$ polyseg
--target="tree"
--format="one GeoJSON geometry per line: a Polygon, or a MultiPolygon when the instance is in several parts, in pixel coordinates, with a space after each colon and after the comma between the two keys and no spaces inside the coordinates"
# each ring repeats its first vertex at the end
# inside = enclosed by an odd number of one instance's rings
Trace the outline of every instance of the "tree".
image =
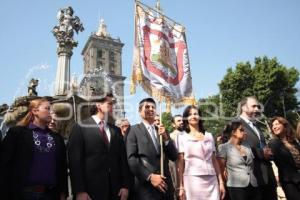
{"type": "Polygon", "coordinates": [[[199,107],[201,112],[202,118],[204,122],[204,126],[207,131],[210,132],[215,135],[216,134],[222,133],[222,131],[225,125],[227,120],[223,115],[222,105],[220,101],[220,95],[214,95],[204,99],[200,99],[198,102],[199,107]]]}
{"type": "Polygon", "coordinates": [[[232,117],[237,115],[237,107],[238,103],[243,96],[248,96],[253,95],[253,85],[255,81],[255,79],[253,75],[253,71],[249,62],[245,62],[247,63],[238,63],[236,67],[235,71],[231,68],[228,69],[226,74],[223,79],[219,85],[221,98],[222,100],[224,112],[224,116],[228,117],[232,117]]]}
{"type": "Polygon", "coordinates": [[[299,72],[296,68],[292,67],[289,68],[279,63],[276,58],[269,59],[267,56],[255,58],[254,67],[249,62],[243,63],[238,63],[235,69],[229,68],[223,79],[219,85],[225,116],[229,117],[233,117],[239,114],[237,111],[237,106],[242,97],[255,95],[263,106],[263,112],[267,117],[280,116],[287,117],[291,122],[295,120],[296,114],[292,115],[288,112],[291,111],[298,110],[299,103],[296,96],[297,90],[295,86],[299,78],[299,72]]]}
{"type": "Polygon", "coordinates": [[[167,132],[170,133],[173,131],[172,122],[172,117],[171,113],[167,112],[163,112],[162,115],[162,123],[166,129],[167,132]]]}

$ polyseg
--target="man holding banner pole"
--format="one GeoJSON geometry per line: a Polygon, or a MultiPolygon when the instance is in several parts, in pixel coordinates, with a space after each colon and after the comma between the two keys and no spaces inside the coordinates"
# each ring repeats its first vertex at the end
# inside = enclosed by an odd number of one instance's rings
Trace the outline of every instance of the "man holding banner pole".
{"type": "MultiPolygon", "coordinates": [[[[136,86],[139,85],[152,97],[160,101],[160,106],[164,101],[169,108],[171,104],[177,107],[188,104],[193,104],[195,101],[192,91],[192,85],[188,52],[185,33],[185,27],[174,21],[162,13],[158,2],[156,10],[144,4],[139,1],[135,1],[135,37],[132,75],[130,92],[134,95],[136,86]]],[[[137,199],[150,200],[173,199],[173,187],[168,166],[168,159],[172,160],[176,160],[177,156],[177,151],[172,141],[168,137],[164,137],[165,133],[164,129],[159,128],[160,138],[160,149],[151,144],[159,143],[151,138],[152,129],[147,130],[149,124],[151,127],[155,117],[156,106],[155,101],[151,98],[141,100],[139,110],[143,122],[135,126],[131,130],[128,136],[127,143],[127,154],[130,168],[138,179],[137,190],[139,195],[137,199]],[[160,174],[155,171],[160,168],[160,174]]],[[[159,112],[162,113],[162,108],[159,112]]]]}
{"type": "Polygon", "coordinates": [[[174,196],[174,188],[172,184],[171,176],[168,167],[168,163],[169,159],[173,161],[177,160],[178,152],[172,140],[170,140],[169,136],[166,132],[162,124],[157,129],[154,124],[156,109],[156,102],[151,98],[145,98],[139,104],[139,112],[142,119],[142,122],[133,126],[128,134],[126,142],[127,157],[129,166],[131,171],[135,177],[135,184],[134,195],[135,199],[152,200],[173,200],[174,196]],[[161,168],[160,161],[161,152],[160,150],[161,146],[159,143],[159,136],[162,136],[163,140],[162,147],[164,151],[164,162],[163,169],[161,168]],[[164,176],[159,173],[163,170],[164,172],[164,176]]]}

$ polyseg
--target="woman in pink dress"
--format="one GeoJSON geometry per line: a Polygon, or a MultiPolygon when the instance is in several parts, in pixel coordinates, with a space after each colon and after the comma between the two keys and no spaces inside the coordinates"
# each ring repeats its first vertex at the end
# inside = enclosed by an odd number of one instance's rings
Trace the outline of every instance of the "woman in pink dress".
{"type": "Polygon", "coordinates": [[[177,163],[179,184],[177,189],[180,200],[219,200],[224,198],[225,194],[225,190],[224,185],[215,153],[215,148],[214,139],[211,133],[205,131],[202,119],[201,121],[200,110],[195,106],[188,106],[183,113],[184,128],[186,132],[185,134],[179,136],[178,141],[179,145],[178,149],[179,153],[179,157],[177,163]]]}

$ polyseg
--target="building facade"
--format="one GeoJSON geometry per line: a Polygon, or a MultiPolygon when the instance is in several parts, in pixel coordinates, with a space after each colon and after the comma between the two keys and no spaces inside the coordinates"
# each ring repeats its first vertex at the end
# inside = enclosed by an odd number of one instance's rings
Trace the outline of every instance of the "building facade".
{"type": "Polygon", "coordinates": [[[116,39],[111,37],[107,30],[104,20],[101,20],[98,31],[96,33],[92,33],[85,45],[82,51],[83,58],[84,62],[84,76],[80,84],[81,89],[80,93],[88,99],[98,98],[102,95],[108,92],[112,92],[116,100],[114,117],[117,119],[123,118],[125,116],[124,105],[124,82],[125,78],[122,74],[122,48],[124,45],[119,38],[116,39]]]}

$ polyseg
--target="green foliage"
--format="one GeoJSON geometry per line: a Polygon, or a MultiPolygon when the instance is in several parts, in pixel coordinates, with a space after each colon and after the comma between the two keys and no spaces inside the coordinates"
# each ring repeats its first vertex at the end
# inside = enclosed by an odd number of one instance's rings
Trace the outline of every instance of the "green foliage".
{"type": "Polygon", "coordinates": [[[162,123],[165,127],[167,132],[170,133],[173,131],[172,122],[172,117],[171,113],[165,112],[163,112],[162,115],[162,123]]]}
{"type": "Polygon", "coordinates": [[[222,98],[223,107],[224,111],[224,116],[231,117],[235,116],[237,113],[237,107],[238,103],[242,97],[247,96],[253,95],[253,85],[255,81],[255,79],[253,75],[253,71],[249,62],[245,62],[247,63],[238,63],[236,67],[235,71],[231,68],[228,69],[226,74],[223,79],[219,85],[220,90],[220,94],[222,98]]]}
{"type": "Polygon", "coordinates": [[[213,95],[215,96],[211,96],[206,99],[200,99],[198,103],[199,106],[202,113],[202,118],[204,121],[204,126],[207,131],[210,132],[215,135],[221,133],[225,125],[226,121],[227,120],[223,117],[222,109],[222,105],[220,101],[220,95],[213,95]]]}
{"type": "Polygon", "coordinates": [[[221,98],[223,103],[224,115],[228,117],[233,117],[239,114],[237,111],[237,106],[242,97],[255,95],[264,106],[264,113],[267,117],[280,116],[286,116],[289,120],[294,121],[296,116],[297,115],[288,113],[298,109],[299,103],[296,97],[297,90],[295,86],[299,78],[299,72],[296,68],[292,67],[289,68],[279,63],[276,58],[269,59],[265,56],[256,58],[253,67],[249,62],[243,63],[238,63],[235,69],[229,68],[223,79],[219,85],[221,98]]]}

